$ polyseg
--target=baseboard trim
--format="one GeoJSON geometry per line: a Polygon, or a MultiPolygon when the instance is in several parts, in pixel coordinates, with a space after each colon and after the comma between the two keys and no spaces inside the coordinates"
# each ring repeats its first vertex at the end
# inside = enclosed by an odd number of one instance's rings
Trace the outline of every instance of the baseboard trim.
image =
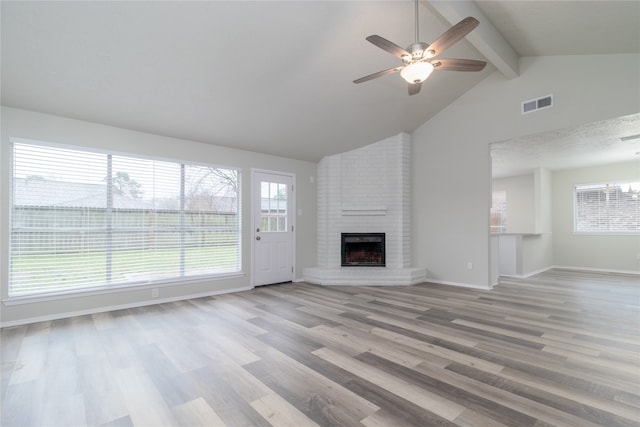
{"type": "Polygon", "coordinates": [[[28,318],[4,322],[0,322],[0,328],[17,326],[46,321],[50,321],[73,317],[100,313],[125,309],[141,307],[166,303],[180,301],[224,294],[252,290],[252,286],[212,291],[202,293],[183,295],[174,297],[162,298],[158,298],[150,300],[118,305],[100,307],[89,309],[28,318]]]}
{"type": "Polygon", "coordinates": [[[604,273],[617,274],[637,276],[640,276],[640,271],[626,270],[604,269],[590,268],[586,267],[564,266],[553,266],[552,269],[565,270],[585,272],[604,273]]]}
{"type": "Polygon", "coordinates": [[[473,284],[461,282],[446,281],[442,280],[438,280],[427,278],[426,284],[431,283],[446,285],[466,288],[484,290],[491,290],[494,285],[483,285],[473,284]]]}
{"type": "Polygon", "coordinates": [[[523,279],[529,278],[533,276],[550,270],[555,268],[557,267],[551,266],[543,268],[521,275],[514,274],[514,275],[505,274],[501,274],[500,277],[510,278],[523,279]]]}

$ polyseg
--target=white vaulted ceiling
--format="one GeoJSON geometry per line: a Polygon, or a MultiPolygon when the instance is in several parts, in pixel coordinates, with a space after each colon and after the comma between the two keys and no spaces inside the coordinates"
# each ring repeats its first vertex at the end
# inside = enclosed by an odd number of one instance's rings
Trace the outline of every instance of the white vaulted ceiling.
{"type": "MultiPolygon", "coordinates": [[[[481,73],[434,72],[417,96],[408,96],[405,82],[396,74],[356,85],[351,81],[376,71],[399,65],[395,58],[364,40],[367,35],[378,34],[404,47],[414,42],[413,2],[406,0],[392,1],[351,1],[47,2],[1,1],[1,88],[3,105],[152,133],[312,161],[384,139],[402,131],[410,133],[496,69],[504,72],[499,60],[505,50],[489,52],[480,39],[491,29],[516,56],[640,52],[640,2],[591,1],[467,2],[483,13],[475,41],[470,37],[450,48],[443,56],[487,60],[491,63],[481,73]]],[[[420,40],[431,42],[455,23],[440,2],[420,2],[420,40]]]]}
{"type": "Polygon", "coordinates": [[[502,35],[506,37],[513,48],[522,56],[579,55],[622,53],[636,53],[640,51],[640,4],[637,0],[609,1],[582,1],[568,0],[546,1],[542,0],[494,1],[481,1],[475,2],[502,35]]]}

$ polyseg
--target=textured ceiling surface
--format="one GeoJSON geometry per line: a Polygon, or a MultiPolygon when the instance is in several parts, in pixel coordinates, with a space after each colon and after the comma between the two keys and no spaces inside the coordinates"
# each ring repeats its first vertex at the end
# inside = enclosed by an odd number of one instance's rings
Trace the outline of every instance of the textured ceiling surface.
{"type": "Polygon", "coordinates": [[[551,170],[571,169],[596,165],[638,160],[640,166],[640,114],[634,114],[613,119],[587,124],[574,128],[542,133],[491,144],[492,170],[494,178],[531,173],[535,168],[542,167],[551,170]]]}
{"type": "MultiPolygon", "coordinates": [[[[9,1],[1,1],[1,100],[3,105],[146,132],[310,161],[369,144],[401,132],[412,132],[496,69],[491,63],[480,73],[437,71],[424,83],[421,94],[408,97],[406,84],[397,73],[357,85],[352,80],[374,72],[399,65],[398,59],[367,42],[364,37],[376,33],[404,47],[414,42],[414,8],[411,1],[259,1],[141,2],[9,1]]],[[[520,55],[541,55],[637,52],[640,38],[640,2],[578,1],[492,1],[477,3],[486,16],[480,26],[494,26],[520,55]]],[[[420,40],[430,43],[452,25],[435,11],[437,2],[420,1],[420,40]]],[[[442,57],[486,59],[466,38],[446,51],[442,57]]]]}

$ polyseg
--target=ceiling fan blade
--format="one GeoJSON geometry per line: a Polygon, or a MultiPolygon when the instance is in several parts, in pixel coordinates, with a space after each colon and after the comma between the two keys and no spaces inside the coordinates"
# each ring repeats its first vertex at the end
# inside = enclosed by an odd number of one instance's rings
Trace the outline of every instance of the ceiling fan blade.
{"type": "Polygon", "coordinates": [[[428,47],[427,51],[433,51],[432,57],[439,55],[451,46],[463,38],[475,28],[479,25],[479,21],[472,17],[467,17],[452,27],[444,33],[428,47]]]}
{"type": "Polygon", "coordinates": [[[380,36],[376,35],[371,35],[365,39],[380,48],[400,58],[405,55],[411,55],[407,51],[399,46],[388,40],[380,36]]]}
{"type": "Polygon", "coordinates": [[[394,73],[400,71],[405,66],[399,66],[397,67],[396,67],[377,72],[360,78],[353,81],[353,83],[357,83],[356,84],[368,81],[385,75],[394,73]]]}
{"type": "Polygon", "coordinates": [[[463,71],[480,71],[486,66],[486,62],[482,61],[466,59],[438,59],[431,62],[435,70],[463,71]]]}
{"type": "Polygon", "coordinates": [[[410,96],[413,95],[417,94],[420,92],[422,83],[416,83],[414,84],[409,84],[408,87],[408,92],[410,96]]]}

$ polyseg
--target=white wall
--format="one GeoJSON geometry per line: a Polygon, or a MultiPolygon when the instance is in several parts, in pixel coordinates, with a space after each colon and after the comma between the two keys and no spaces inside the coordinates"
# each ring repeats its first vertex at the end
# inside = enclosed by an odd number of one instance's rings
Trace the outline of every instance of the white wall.
{"type": "MultiPolygon", "coordinates": [[[[251,167],[297,174],[297,210],[304,214],[296,216],[296,275],[301,278],[303,268],[316,264],[316,189],[310,178],[316,175],[316,164],[190,141],[149,134],[10,108],[2,107],[1,139],[0,144],[0,250],[5,255],[8,249],[9,172],[9,137],[16,137],[103,149],[162,158],[211,163],[217,165],[241,168],[242,198],[242,263],[244,275],[231,279],[186,283],[160,288],[160,298],[180,298],[190,295],[218,292],[251,287],[251,250],[252,228],[250,223],[251,167]]],[[[0,318],[3,324],[17,323],[26,319],[59,317],[70,312],[88,312],[114,306],[123,306],[150,303],[151,292],[146,288],[98,295],[95,294],[16,305],[3,305],[0,318]]],[[[1,295],[4,302],[8,295],[8,270],[6,257],[2,257],[0,268],[1,295]]]]}
{"type": "MultiPolygon", "coordinates": [[[[488,286],[495,274],[488,255],[496,251],[490,246],[497,241],[489,238],[489,220],[491,181],[489,143],[541,132],[560,129],[640,112],[640,54],[623,55],[565,56],[522,58],[520,64],[521,76],[509,81],[496,72],[459,98],[413,133],[412,166],[412,195],[413,265],[427,267],[430,280],[465,285],[488,286]],[[550,94],[554,94],[554,107],[525,115],[520,114],[521,101],[550,94]],[[467,262],[472,262],[473,269],[467,269],[467,262]]],[[[428,92],[428,80],[422,90],[428,92]]]]}
{"type": "Polygon", "coordinates": [[[503,178],[493,180],[493,191],[500,190],[506,191],[507,197],[507,227],[505,233],[499,236],[500,275],[520,277],[526,277],[553,267],[552,222],[552,190],[551,171],[539,168],[530,174],[503,178]]]}
{"type": "Polygon", "coordinates": [[[552,172],[546,169],[538,169],[534,172],[536,217],[535,224],[536,234],[532,236],[525,236],[523,240],[523,260],[522,267],[523,275],[527,276],[538,273],[552,267],[554,254],[552,227],[553,221],[552,214],[553,210],[552,195],[552,172]]]}
{"type": "Polygon", "coordinates": [[[520,276],[527,277],[541,272],[553,267],[553,255],[555,251],[553,247],[552,236],[550,233],[543,234],[525,235],[522,239],[522,259],[520,276]]]}
{"type": "Polygon", "coordinates": [[[493,180],[492,191],[505,191],[506,195],[506,228],[504,233],[535,233],[535,196],[534,173],[529,174],[502,178],[493,180]]]}
{"type": "Polygon", "coordinates": [[[574,224],[573,197],[574,185],[579,184],[588,184],[615,181],[640,180],[640,159],[633,162],[620,163],[595,167],[557,171],[553,173],[553,232],[554,262],[555,266],[625,272],[640,272],[640,235],[596,235],[574,234],[573,229],[574,224]]]}

